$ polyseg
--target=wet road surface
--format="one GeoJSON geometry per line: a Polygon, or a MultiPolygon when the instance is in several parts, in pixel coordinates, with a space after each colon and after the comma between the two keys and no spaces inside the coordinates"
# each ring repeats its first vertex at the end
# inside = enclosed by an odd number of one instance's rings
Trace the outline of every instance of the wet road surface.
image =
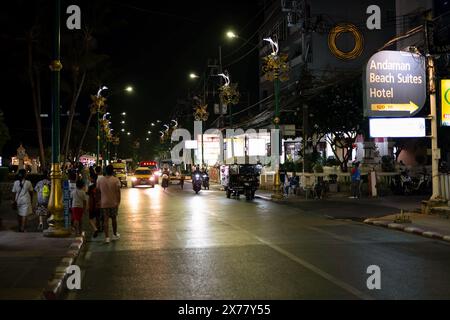
{"type": "Polygon", "coordinates": [[[203,191],[197,196],[186,183],[184,191],[174,185],[164,192],[159,185],[154,189],[123,189],[119,218],[120,240],[105,245],[102,234],[96,239],[89,238],[78,263],[82,271],[82,290],[68,294],[68,299],[450,299],[450,244],[351,221],[325,219],[324,213],[335,210],[328,206],[318,214],[306,206],[302,209],[278,204],[263,200],[227,199],[222,191],[203,191]],[[381,267],[381,290],[368,290],[367,285],[367,268],[372,265],[381,267]]]}

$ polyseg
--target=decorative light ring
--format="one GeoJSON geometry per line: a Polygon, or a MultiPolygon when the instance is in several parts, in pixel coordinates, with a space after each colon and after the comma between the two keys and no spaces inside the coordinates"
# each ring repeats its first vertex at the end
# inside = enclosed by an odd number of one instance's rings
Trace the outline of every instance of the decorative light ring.
{"type": "Polygon", "coordinates": [[[328,44],[329,48],[333,55],[340,59],[345,60],[351,60],[356,58],[360,56],[364,48],[364,39],[362,34],[356,26],[352,24],[348,23],[342,23],[338,24],[332,28],[328,36],[328,44]],[[344,33],[351,33],[355,41],[355,46],[351,51],[347,52],[341,50],[337,47],[336,40],[344,33]]]}

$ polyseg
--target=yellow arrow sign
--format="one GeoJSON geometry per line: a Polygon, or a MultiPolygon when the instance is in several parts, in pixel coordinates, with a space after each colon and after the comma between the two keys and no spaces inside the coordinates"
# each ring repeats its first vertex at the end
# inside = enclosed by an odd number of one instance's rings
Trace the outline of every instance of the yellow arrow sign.
{"type": "Polygon", "coordinates": [[[407,111],[411,114],[418,110],[419,108],[420,107],[411,101],[407,104],[372,104],[371,106],[371,110],[374,111],[382,111],[386,112],[401,111],[407,111]]]}

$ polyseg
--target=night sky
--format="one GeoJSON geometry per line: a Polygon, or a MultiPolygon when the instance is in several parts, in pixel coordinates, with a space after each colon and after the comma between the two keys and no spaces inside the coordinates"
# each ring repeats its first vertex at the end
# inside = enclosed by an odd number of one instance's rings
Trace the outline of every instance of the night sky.
{"type": "MultiPolygon", "coordinates": [[[[144,138],[151,122],[157,120],[170,121],[171,111],[175,106],[178,99],[186,98],[189,91],[195,91],[199,86],[188,79],[189,72],[203,73],[208,58],[217,58],[219,45],[223,46],[224,65],[239,58],[250,50],[252,46],[245,46],[233,55],[227,56],[243,44],[242,39],[237,39],[232,43],[225,38],[225,31],[231,28],[244,38],[253,36],[263,17],[261,1],[168,1],[164,2],[146,1],[66,1],[62,0],[62,32],[79,32],[65,29],[66,14],[64,9],[71,4],[78,4],[82,11],[82,26],[93,26],[93,35],[96,40],[95,53],[108,55],[106,72],[87,84],[80,97],[77,110],[80,115],[76,118],[84,123],[88,115],[89,94],[96,93],[99,81],[111,88],[108,104],[113,116],[125,111],[132,126],[126,129],[132,131],[136,138],[144,138]],[[132,85],[135,89],[134,95],[127,95],[121,91],[126,85],[132,85]]],[[[0,108],[4,111],[7,124],[10,128],[12,139],[5,147],[4,153],[9,154],[15,150],[20,142],[31,147],[38,146],[34,131],[35,125],[29,84],[26,71],[27,53],[24,35],[38,15],[43,22],[44,33],[50,34],[52,11],[48,6],[50,1],[11,1],[3,4],[0,19],[2,46],[0,50],[3,77],[0,108]]],[[[228,69],[239,84],[241,91],[250,91],[251,101],[257,101],[258,65],[257,50],[228,69]]],[[[50,113],[49,78],[50,72],[46,70],[41,73],[43,112],[50,113]]],[[[43,119],[45,144],[50,146],[50,119],[43,119]]],[[[67,111],[70,96],[62,94],[62,112],[67,111]]],[[[62,43],[62,64],[70,49],[62,43]]],[[[63,68],[62,77],[67,75],[63,68]]]]}

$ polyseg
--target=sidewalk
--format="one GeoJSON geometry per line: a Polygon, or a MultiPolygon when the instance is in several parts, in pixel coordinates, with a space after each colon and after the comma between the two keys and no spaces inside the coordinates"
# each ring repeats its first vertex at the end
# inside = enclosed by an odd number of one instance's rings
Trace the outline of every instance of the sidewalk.
{"type": "MultiPolygon", "coordinates": [[[[376,198],[349,199],[348,194],[342,193],[330,194],[325,200],[307,200],[303,197],[293,195],[278,201],[279,203],[296,207],[307,212],[312,211],[318,213],[325,210],[326,216],[334,218],[348,218],[362,221],[367,224],[415,234],[422,236],[446,241],[450,243],[450,220],[448,217],[450,213],[450,208],[440,209],[446,213],[440,214],[420,214],[421,201],[425,197],[420,197],[412,196],[408,197],[402,196],[392,196],[376,198]],[[401,223],[397,220],[402,209],[411,222],[405,223],[401,223]]],[[[273,201],[270,192],[258,191],[257,197],[264,200],[273,201]]]]}
{"type": "MultiPolygon", "coordinates": [[[[421,202],[425,198],[421,196],[412,196],[408,197],[402,196],[391,196],[375,198],[364,197],[360,199],[350,199],[348,193],[329,193],[325,199],[320,200],[311,198],[307,199],[303,196],[290,195],[289,197],[275,201],[281,204],[292,206],[307,211],[312,211],[318,213],[323,213],[324,215],[339,219],[352,219],[362,221],[368,218],[375,218],[384,216],[398,212],[401,210],[413,212],[419,212],[421,207],[421,202]]],[[[257,194],[257,198],[272,201],[271,192],[258,190],[257,194]]]]}
{"type": "Polygon", "coordinates": [[[364,223],[387,228],[415,234],[426,237],[433,238],[450,242],[450,219],[437,215],[431,215],[415,213],[405,213],[405,216],[411,221],[408,223],[399,223],[395,220],[399,217],[399,214],[386,216],[384,217],[372,219],[367,219],[364,223]]]}
{"type": "Polygon", "coordinates": [[[58,297],[63,287],[63,280],[65,276],[65,270],[74,260],[81,250],[82,238],[67,238],[61,239],[45,238],[41,232],[33,232],[37,227],[38,219],[37,217],[28,222],[27,233],[16,233],[17,221],[15,213],[9,207],[9,202],[4,202],[0,207],[0,216],[3,221],[3,227],[0,231],[0,300],[23,299],[29,300],[34,299],[53,299],[58,297]]]}

